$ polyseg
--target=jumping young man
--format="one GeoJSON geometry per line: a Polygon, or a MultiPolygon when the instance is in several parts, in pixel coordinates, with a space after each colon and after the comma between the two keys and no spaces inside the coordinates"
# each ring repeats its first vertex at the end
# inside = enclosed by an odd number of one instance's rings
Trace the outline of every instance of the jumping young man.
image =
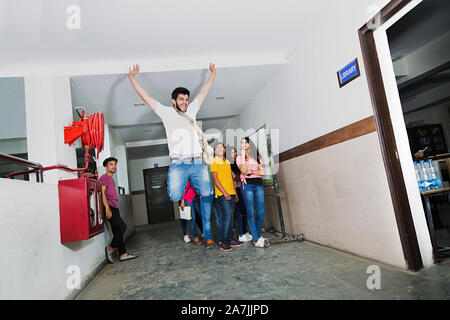
{"type": "Polygon", "coordinates": [[[213,193],[211,186],[209,167],[202,162],[202,149],[200,143],[200,139],[193,125],[183,116],[178,113],[183,113],[195,121],[197,114],[212,86],[216,75],[215,64],[210,64],[209,67],[211,74],[207,82],[203,85],[195,99],[189,102],[190,92],[188,89],[180,87],[175,89],[172,93],[172,107],[166,107],[150,96],[138,82],[135,77],[139,72],[139,65],[134,65],[129,70],[128,77],[131,83],[138,94],[143,100],[161,119],[164,125],[168,142],[170,157],[170,161],[167,185],[168,196],[172,202],[178,202],[183,196],[188,179],[195,190],[200,197],[200,202],[202,215],[203,231],[207,248],[212,247],[214,243],[211,233],[211,224],[210,220],[212,200],[211,194],[213,193]]]}

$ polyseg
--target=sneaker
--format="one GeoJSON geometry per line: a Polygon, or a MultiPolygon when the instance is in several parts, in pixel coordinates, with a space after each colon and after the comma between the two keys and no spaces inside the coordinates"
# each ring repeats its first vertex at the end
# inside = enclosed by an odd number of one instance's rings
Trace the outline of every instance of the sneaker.
{"type": "Polygon", "coordinates": [[[105,254],[107,259],[109,263],[114,263],[114,250],[110,251],[107,246],[106,248],[105,246],[105,254]]]}
{"type": "Polygon", "coordinates": [[[212,248],[215,244],[213,240],[209,239],[208,238],[206,245],[207,248],[212,248]]]}
{"type": "Polygon", "coordinates": [[[248,241],[254,240],[253,239],[252,235],[248,232],[243,235],[246,236],[249,240],[248,241]]]}
{"type": "Polygon", "coordinates": [[[222,251],[223,251],[227,252],[232,251],[232,247],[227,243],[222,243],[224,244],[220,245],[219,249],[222,251]]]}
{"type": "Polygon", "coordinates": [[[239,241],[242,242],[247,242],[252,240],[252,239],[251,235],[250,238],[245,234],[241,236],[239,236],[239,241]]]}
{"type": "Polygon", "coordinates": [[[121,261],[125,261],[137,258],[137,256],[127,253],[128,254],[124,257],[120,257],[120,261],[123,262],[121,261]]]}
{"type": "Polygon", "coordinates": [[[185,235],[184,238],[184,242],[187,243],[191,242],[190,237],[187,235],[185,235]]]}
{"type": "Polygon", "coordinates": [[[193,241],[194,241],[194,242],[197,246],[201,246],[202,244],[201,240],[197,237],[195,237],[193,241]]]}
{"type": "Polygon", "coordinates": [[[265,238],[261,237],[257,240],[259,241],[256,241],[255,246],[258,247],[263,248],[265,247],[264,243],[264,239],[265,238]]]}
{"type": "Polygon", "coordinates": [[[243,242],[238,241],[234,240],[231,240],[229,243],[230,246],[233,247],[238,247],[243,246],[243,242]]]}

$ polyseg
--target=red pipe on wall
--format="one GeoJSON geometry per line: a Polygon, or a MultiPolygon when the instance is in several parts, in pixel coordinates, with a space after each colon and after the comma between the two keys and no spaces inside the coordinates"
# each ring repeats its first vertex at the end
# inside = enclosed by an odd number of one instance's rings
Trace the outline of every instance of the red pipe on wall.
{"type": "MultiPolygon", "coordinates": [[[[73,169],[63,165],[58,165],[46,167],[43,168],[43,171],[58,169],[64,170],[72,172],[79,172],[79,176],[81,176],[80,172],[83,172],[87,170],[89,166],[89,159],[90,157],[89,152],[89,148],[85,148],[85,167],[83,168],[73,169]]],[[[37,170],[33,169],[31,170],[22,171],[18,172],[13,172],[6,177],[10,179],[16,176],[21,175],[32,173],[33,173],[37,170]]],[[[90,174],[86,174],[83,176],[89,176],[93,177],[94,175],[90,174]]]]}

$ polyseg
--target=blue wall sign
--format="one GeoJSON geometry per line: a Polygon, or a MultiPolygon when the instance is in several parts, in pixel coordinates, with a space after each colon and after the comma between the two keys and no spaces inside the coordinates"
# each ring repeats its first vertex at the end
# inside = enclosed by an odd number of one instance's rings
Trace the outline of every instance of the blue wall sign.
{"type": "Polygon", "coordinates": [[[154,168],[158,168],[158,163],[154,163],[154,168]]]}
{"type": "Polygon", "coordinates": [[[355,59],[337,72],[338,79],[339,83],[339,86],[342,87],[350,82],[360,76],[360,73],[359,66],[357,58],[355,58],[355,59]]]}

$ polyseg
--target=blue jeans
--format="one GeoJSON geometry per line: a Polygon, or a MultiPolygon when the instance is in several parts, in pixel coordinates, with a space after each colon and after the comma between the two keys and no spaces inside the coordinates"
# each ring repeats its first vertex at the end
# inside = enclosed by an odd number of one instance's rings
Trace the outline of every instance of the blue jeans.
{"type": "Polygon", "coordinates": [[[226,200],[223,195],[217,198],[221,208],[220,212],[221,214],[220,220],[221,222],[222,243],[229,243],[232,238],[233,229],[232,225],[233,221],[235,204],[235,195],[231,195],[231,200],[226,200]]]}
{"type": "Polygon", "coordinates": [[[186,186],[189,179],[192,186],[200,197],[200,204],[202,215],[203,233],[206,240],[211,239],[212,241],[210,218],[211,213],[212,199],[211,195],[214,191],[212,188],[211,179],[211,175],[209,166],[204,165],[201,160],[191,160],[187,161],[177,160],[172,160],[169,166],[167,186],[167,190],[169,198],[172,202],[178,202],[183,197],[186,186]]]}
{"type": "Polygon", "coordinates": [[[258,240],[261,236],[261,232],[264,219],[265,210],[264,203],[264,190],[262,185],[247,184],[243,184],[241,192],[243,196],[247,214],[247,220],[250,231],[254,240],[258,240]],[[256,203],[256,217],[254,207],[256,203]]]}
{"type": "MultiPolygon", "coordinates": [[[[185,201],[185,206],[187,207],[191,207],[191,215],[192,219],[190,220],[189,221],[192,234],[194,238],[198,236],[197,234],[196,225],[196,216],[199,212],[200,208],[200,205],[198,200],[195,196],[192,203],[186,200],[185,201]]],[[[187,227],[186,229],[187,220],[183,219],[180,219],[181,226],[183,234],[184,235],[188,234],[187,233],[187,227]]]]}
{"type": "Polygon", "coordinates": [[[222,231],[221,227],[222,221],[221,222],[222,212],[222,208],[218,199],[213,195],[212,194],[213,204],[213,209],[215,217],[216,224],[218,236],[219,241],[222,241],[222,231]]]}
{"type": "Polygon", "coordinates": [[[242,196],[241,188],[236,188],[236,192],[239,199],[235,206],[235,214],[237,218],[239,234],[239,236],[242,236],[246,231],[246,227],[247,221],[245,207],[244,200],[242,196]]]}

